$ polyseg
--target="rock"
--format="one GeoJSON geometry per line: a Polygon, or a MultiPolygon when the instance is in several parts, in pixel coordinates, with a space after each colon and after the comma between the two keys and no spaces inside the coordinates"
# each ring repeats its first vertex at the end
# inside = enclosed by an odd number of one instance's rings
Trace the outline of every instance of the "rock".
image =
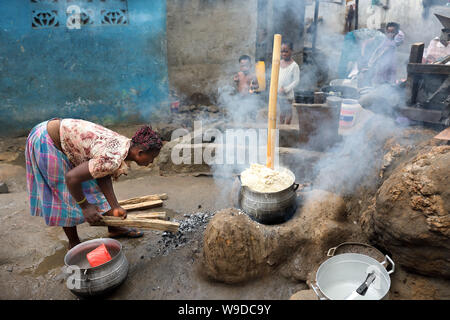
{"type": "Polygon", "coordinates": [[[186,113],[191,111],[190,108],[190,106],[184,105],[182,106],[180,106],[178,112],[181,113],[186,113]]]}
{"type": "Polygon", "coordinates": [[[381,170],[379,174],[381,178],[388,176],[397,166],[406,160],[410,160],[416,155],[418,151],[427,146],[436,145],[440,145],[437,140],[431,139],[436,135],[436,131],[427,129],[411,127],[404,130],[400,133],[388,139],[384,145],[383,150],[384,155],[381,170]]]}
{"type": "Polygon", "coordinates": [[[390,251],[395,262],[400,264],[407,269],[425,275],[450,278],[450,147],[450,146],[429,146],[423,149],[412,159],[398,166],[384,182],[377,192],[374,205],[367,213],[365,228],[374,242],[390,251]]]}
{"type": "Polygon", "coordinates": [[[310,290],[302,290],[297,292],[290,297],[289,300],[319,300],[317,296],[313,290],[312,289],[310,290]]]}
{"type": "Polygon", "coordinates": [[[212,105],[207,107],[207,111],[211,113],[217,113],[219,112],[219,108],[216,106],[212,105]]]}
{"type": "MultiPolygon", "coordinates": [[[[195,148],[201,148],[203,154],[206,144],[202,145],[184,144],[182,138],[179,138],[172,141],[165,143],[161,149],[156,161],[161,174],[188,173],[210,172],[210,166],[204,163],[202,158],[200,163],[195,163],[194,154],[195,156],[195,148]],[[188,152],[190,152],[190,156],[186,156],[188,152]],[[185,155],[186,159],[182,160],[185,155]]],[[[189,137],[193,138],[192,132],[189,137]]]]}
{"type": "Polygon", "coordinates": [[[6,151],[8,152],[1,152],[0,155],[0,161],[7,162],[12,162],[16,160],[19,156],[19,153],[17,152],[12,152],[6,151]]]}
{"type": "MultiPolygon", "coordinates": [[[[13,179],[16,179],[21,176],[26,177],[26,171],[24,167],[18,165],[14,165],[6,163],[1,163],[0,161],[0,181],[5,182],[7,182],[13,179]]],[[[25,177],[24,180],[26,180],[25,177]]]]}
{"type": "Polygon", "coordinates": [[[157,130],[157,131],[160,135],[162,140],[165,141],[171,141],[172,133],[179,128],[179,126],[175,124],[165,124],[161,125],[158,125],[157,130]]]}
{"type": "Polygon", "coordinates": [[[3,193],[8,193],[9,191],[7,186],[6,183],[2,182],[0,182],[0,194],[3,193]]]}
{"type": "Polygon", "coordinates": [[[389,299],[414,300],[450,300],[450,280],[440,278],[424,276],[417,274],[406,272],[401,266],[397,265],[392,279],[392,283],[389,294],[389,299]]]}
{"type": "Polygon", "coordinates": [[[211,113],[207,116],[213,121],[217,121],[221,118],[221,114],[217,113],[211,113]]]}
{"type": "Polygon", "coordinates": [[[194,92],[188,99],[188,101],[192,104],[210,105],[211,103],[210,98],[206,95],[202,93],[198,92],[194,92]]]}

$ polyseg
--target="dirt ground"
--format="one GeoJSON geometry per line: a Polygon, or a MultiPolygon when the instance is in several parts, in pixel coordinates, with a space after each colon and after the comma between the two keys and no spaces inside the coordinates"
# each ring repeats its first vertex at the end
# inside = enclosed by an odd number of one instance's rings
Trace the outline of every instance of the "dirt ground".
{"type": "MultiPolygon", "coordinates": [[[[7,183],[10,193],[0,194],[0,299],[62,299],[66,300],[79,299],[67,289],[62,270],[68,243],[62,228],[46,226],[42,218],[30,216],[26,184],[23,151],[26,137],[9,139],[0,139],[0,180],[7,183]]],[[[128,277],[119,288],[105,298],[111,299],[250,299],[278,299],[287,300],[299,291],[308,289],[307,283],[283,277],[279,272],[242,284],[228,285],[207,279],[199,272],[204,231],[207,221],[197,229],[185,234],[186,243],[176,247],[168,245],[163,232],[146,230],[143,238],[135,239],[120,239],[130,266],[128,277]]],[[[168,199],[164,201],[164,206],[150,211],[166,211],[172,220],[185,221],[191,215],[198,215],[204,213],[213,214],[219,210],[233,206],[228,198],[230,181],[203,176],[198,177],[186,175],[160,176],[156,167],[142,168],[134,167],[130,174],[114,184],[118,200],[150,194],[168,193],[168,199]]],[[[390,299],[450,299],[449,282],[409,273],[398,266],[391,279],[390,299]]],[[[105,227],[91,227],[85,223],[78,227],[81,241],[109,236],[105,227]]],[[[129,136],[135,131],[136,127],[132,126],[116,130],[129,136]]]]}
{"type": "MultiPolygon", "coordinates": [[[[26,185],[23,150],[26,137],[0,140],[0,152],[3,156],[0,161],[0,180],[7,183],[10,193],[0,195],[0,299],[79,299],[67,289],[62,271],[68,243],[62,228],[46,226],[43,218],[30,216],[26,185]]],[[[176,248],[165,246],[163,232],[144,230],[145,236],[138,239],[120,239],[130,266],[128,277],[122,286],[109,295],[107,299],[287,299],[296,292],[307,288],[305,283],[293,281],[275,275],[249,283],[233,286],[213,282],[205,278],[198,271],[198,258],[201,251],[203,230],[186,234],[187,242],[182,246],[176,248]]],[[[114,186],[118,199],[122,199],[149,194],[168,193],[168,199],[164,201],[164,208],[156,208],[149,211],[166,211],[171,218],[182,222],[188,214],[211,213],[230,206],[224,189],[230,181],[216,180],[210,177],[176,176],[161,176],[152,168],[133,168],[128,177],[121,178],[114,186]]],[[[108,236],[107,229],[103,227],[92,227],[85,223],[78,227],[81,241],[108,236]]],[[[135,128],[122,128],[118,131],[130,135],[135,128]]]]}
{"type": "MultiPolygon", "coordinates": [[[[305,285],[278,278],[272,278],[241,286],[229,286],[210,282],[202,277],[196,270],[196,259],[202,239],[200,233],[196,233],[185,246],[173,250],[165,254],[155,254],[161,246],[158,242],[162,237],[162,232],[154,231],[145,231],[145,237],[138,239],[120,239],[130,266],[129,274],[125,283],[108,298],[115,299],[287,299],[297,291],[303,289],[305,285]]],[[[0,257],[0,299],[72,299],[76,298],[65,286],[61,271],[64,256],[67,251],[67,243],[62,228],[47,227],[41,218],[29,216],[26,192],[0,194],[0,242],[2,243],[0,257]]],[[[211,177],[168,177],[147,176],[115,183],[116,194],[120,199],[135,196],[166,192],[169,198],[165,201],[164,210],[168,209],[173,218],[184,219],[183,214],[201,212],[210,212],[216,208],[226,207],[225,201],[217,201],[217,196],[221,192],[211,177]]],[[[100,237],[107,237],[107,230],[103,227],[90,227],[85,223],[78,228],[82,241],[100,237]]]]}

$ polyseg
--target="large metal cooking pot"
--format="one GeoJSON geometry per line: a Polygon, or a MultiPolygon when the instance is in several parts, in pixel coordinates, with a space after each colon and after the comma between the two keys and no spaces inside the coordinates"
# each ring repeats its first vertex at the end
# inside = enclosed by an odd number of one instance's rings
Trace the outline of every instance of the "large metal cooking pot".
{"type": "Polygon", "coordinates": [[[294,214],[297,207],[297,196],[296,191],[300,185],[295,182],[295,175],[289,169],[284,169],[292,178],[293,183],[286,189],[276,192],[271,192],[263,193],[254,191],[246,186],[241,186],[239,200],[240,208],[252,218],[258,222],[265,224],[273,224],[285,222],[287,220],[294,214]]]}
{"type": "Polygon", "coordinates": [[[369,256],[363,254],[353,253],[344,253],[333,256],[336,246],[328,251],[328,256],[332,256],[320,265],[316,273],[315,283],[310,283],[317,296],[322,300],[343,300],[348,299],[365,280],[370,272],[374,272],[375,276],[374,282],[369,286],[365,295],[356,295],[356,300],[381,300],[388,293],[391,284],[390,275],[394,272],[395,264],[387,254],[384,261],[380,262],[369,256]],[[388,261],[392,267],[389,271],[385,268],[388,261]]]}
{"type": "Polygon", "coordinates": [[[129,264],[123,252],[121,243],[116,240],[108,238],[100,238],[83,242],[68,251],[64,259],[66,267],[74,271],[71,275],[73,282],[69,289],[76,295],[86,297],[104,294],[108,292],[122,284],[127,276],[129,268],[129,264]],[[91,267],[85,255],[95,249],[101,244],[105,244],[106,247],[111,256],[111,260],[103,264],[96,267],[91,267]]]}

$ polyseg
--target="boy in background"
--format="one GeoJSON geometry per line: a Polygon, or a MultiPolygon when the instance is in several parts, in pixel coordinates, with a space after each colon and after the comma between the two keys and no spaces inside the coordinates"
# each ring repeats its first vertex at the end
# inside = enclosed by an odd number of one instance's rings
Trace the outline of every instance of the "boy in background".
{"type": "Polygon", "coordinates": [[[259,108],[259,104],[255,92],[259,87],[258,81],[252,64],[251,59],[248,55],[242,55],[239,59],[239,68],[240,70],[233,78],[237,92],[234,103],[234,114],[238,116],[239,120],[244,122],[253,121],[259,108]]]}
{"type": "Polygon", "coordinates": [[[239,64],[240,70],[234,77],[234,81],[236,85],[238,91],[240,95],[245,96],[252,93],[259,88],[258,82],[255,73],[250,71],[252,67],[251,58],[247,55],[242,55],[239,59],[239,64]]]}

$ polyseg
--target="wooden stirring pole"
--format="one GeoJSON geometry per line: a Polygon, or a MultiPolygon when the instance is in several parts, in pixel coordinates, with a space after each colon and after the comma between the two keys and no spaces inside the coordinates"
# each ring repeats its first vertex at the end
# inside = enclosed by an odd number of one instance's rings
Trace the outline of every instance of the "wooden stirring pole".
{"type": "Polygon", "coordinates": [[[277,99],[278,85],[280,64],[281,44],[281,38],[282,38],[280,34],[275,34],[274,37],[273,54],[271,75],[270,86],[269,103],[268,120],[268,130],[267,153],[267,167],[273,169],[274,167],[275,139],[276,137],[276,113],[277,99]]]}

